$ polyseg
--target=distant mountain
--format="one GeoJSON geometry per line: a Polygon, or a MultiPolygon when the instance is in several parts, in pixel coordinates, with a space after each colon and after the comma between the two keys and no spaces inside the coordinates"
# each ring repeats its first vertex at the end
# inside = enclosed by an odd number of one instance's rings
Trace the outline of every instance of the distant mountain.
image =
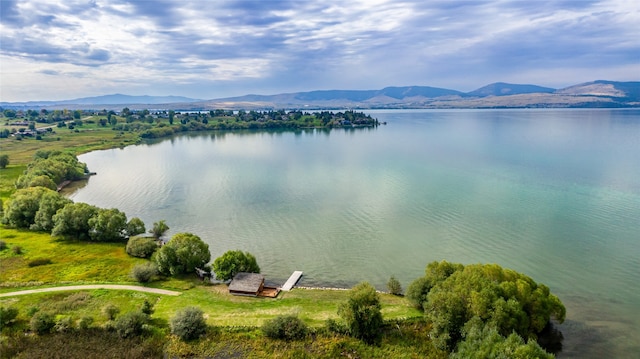
{"type": "Polygon", "coordinates": [[[420,108],[553,108],[576,107],[640,107],[640,82],[620,82],[599,80],[555,90],[551,88],[534,85],[511,84],[499,82],[488,85],[467,93],[449,89],[423,86],[388,87],[378,90],[326,90],[268,95],[248,95],[236,97],[207,100],[199,100],[176,96],[131,96],[118,94],[61,101],[37,101],[18,103],[0,103],[0,107],[20,109],[37,108],[60,109],[66,108],[103,109],[119,110],[126,106],[134,110],[148,108],[182,110],[247,109],[290,109],[294,108],[319,109],[420,108]]]}
{"type": "Polygon", "coordinates": [[[150,96],[146,95],[142,96],[134,96],[119,94],[113,94],[94,97],[86,97],[69,100],[53,101],[34,101],[15,103],[0,103],[3,106],[21,106],[25,107],[44,106],[75,105],[122,105],[139,104],[150,105],[176,103],[187,103],[201,101],[203,100],[177,96],[150,96]]]}
{"type": "Polygon", "coordinates": [[[509,84],[510,83],[497,82],[467,93],[468,96],[476,97],[497,96],[501,96],[536,93],[553,93],[556,89],[538,86],[537,85],[509,84]]]}
{"type": "Polygon", "coordinates": [[[556,91],[557,94],[578,95],[583,96],[587,95],[608,97],[625,98],[634,101],[640,101],[640,82],[617,82],[601,80],[590,82],[572,86],[556,91]]]}
{"type": "Polygon", "coordinates": [[[307,104],[311,102],[344,101],[349,102],[364,102],[379,97],[386,97],[399,100],[411,97],[416,97],[435,98],[445,96],[463,95],[463,93],[458,91],[440,88],[421,86],[409,86],[405,87],[389,87],[379,90],[319,90],[315,91],[272,95],[250,95],[212,100],[212,101],[235,102],[281,102],[285,101],[290,104],[307,104]]]}

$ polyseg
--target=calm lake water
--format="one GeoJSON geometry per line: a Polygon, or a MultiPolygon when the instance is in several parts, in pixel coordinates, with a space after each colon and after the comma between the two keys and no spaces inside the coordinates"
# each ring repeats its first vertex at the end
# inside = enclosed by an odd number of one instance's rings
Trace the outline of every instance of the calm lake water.
{"type": "Polygon", "coordinates": [[[79,157],[99,174],[71,196],[73,200],[125,211],[128,217],[141,217],[149,228],[154,221],[165,219],[173,232],[193,232],[209,243],[213,259],[231,248],[253,252],[267,278],[284,281],[295,269],[305,271],[301,285],[349,287],[365,279],[383,290],[390,275],[395,275],[405,286],[421,275],[427,262],[443,260],[465,263],[496,263],[522,272],[547,285],[567,306],[567,321],[560,326],[565,338],[561,358],[637,357],[640,345],[640,110],[544,110],[520,110],[368,111],[387,125],[373,129],[284,132],[231,132],[184,135],[155,143],[89,153],[79,157]]]}

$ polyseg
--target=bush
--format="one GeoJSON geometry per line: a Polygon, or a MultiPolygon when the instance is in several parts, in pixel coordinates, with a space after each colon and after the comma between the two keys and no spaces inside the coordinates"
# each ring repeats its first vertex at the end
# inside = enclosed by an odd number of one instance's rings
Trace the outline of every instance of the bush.
{"type": "Polygon", "coordinates": [[[108,304],[102,308],[102,312],[104,316],[105,316],[107,320],[114,320],[117,315],[120,311],[119,308],[112,304],[108,304]]]}
{"type": "Polygon", "coordinates": [[[42,312],[38,312],[30,319],[30,329],[37,334],[41,334],[50,333],[52,329],[56,325],[55,320],[53,315],[49,313],[42,312]]]}
{"type": "Polygon", "coordinates": [[[0,307],[0,329],[6,326],[7,326],[17,317],[18,313],[18,309],[13,307],[0,307]]]}
{"type": "Polygon", "coordinates": [[[131,311],[133,312],[128,312],[121,316],[115,321],[114,326],[117,333],[121,338],[128,338],[141,335],[142,334],[144,325],[148,322],[148,316],[140,311],[131,311]]]}
{"type": "Polygon", "coordinates": [[[7,247],[6,242],[0,240],[0,251],[5,250],[7,247]]]}
{"type": "Polygon", "coordinates": [[[94,318],[90,316],[85,316],[80,319],[77,324],[78,328],[82,330],[86,330],[86,329],[90,328],[94,321],[94,318]]]}
{"type": "Polygon", "coordinates": [[[402,295],[402,290],[401,283],[393,276],[392,275],[387,283],[387,287],[390,293],[397,296],[402,295]]]}
{"type": "Polygon", "coordinates": [[[346,325],[346,324],[340,321],[330,318],[326,320],[325,325],[326,329],[331,333],[334,333],[344,335],[349,335],[349,329],[346,325]]]}
{"type": "Polygon", "coordinates": [[[295,316],[291,315],[287,315],[285,316],[279,316],[264,323],[261,329],[266,336],[274,339],[293,340],[306,338],[308,331],[308,327],[302,320],[295,316]]]}
{"type": "Polygon", "coordinates": [[[12,247],[12,251],[14,254],[19,255],[23,253],[22,251],[22,247],[17,245],[12,247]]]}
{"type": "Polygon", "coordinates": [[[206,323],[201,309],[196,307],[187,307],[182,310],[177,312],[174,317],[170,319],[171,333],[176,335],[183,340],[188,340],[195,339],[202,335],[206,332],[206,323]]]}
{"type": "Polygon", "coordinates": [[[131,277],[135,280],[141,283],[147,283],[158,273],[157,268],[155,264],[148,262],[150,263],[139,264],[134,266],[131,271],[131,277]]]}
{"type": "Polygon", "coordinates": [[[38,258],[40,259],[35,259],[30,261],[28,264],[29,267],[34,267],[38,266],[51,264],[52,262],[50,259],[46,258],[38,258]]]}
{"type": "Polygon", "coordinates": [[[141,312],[145,314],[150,316],[154,311],[153,304],[152,304],[146,299],[145,299],[141,307],[141,312]]]}
{"type": "Polygon", "coordinates": [[[71,331],[73,328],[73,323],[71,317],[65,316],[67,317],[62,317],[57,320],[56,319],[55,325],[53,329],[57,332],[62,333],[71,331]]]}
{"type": "Polygon", "coordinates": [[[158,246],[156,243],[154,238],[144,237],[133,237],[128,240],[126,247],[126,252],[130,255],[136,257],[144,258],[148,258],[157,250],[158,246]]]}

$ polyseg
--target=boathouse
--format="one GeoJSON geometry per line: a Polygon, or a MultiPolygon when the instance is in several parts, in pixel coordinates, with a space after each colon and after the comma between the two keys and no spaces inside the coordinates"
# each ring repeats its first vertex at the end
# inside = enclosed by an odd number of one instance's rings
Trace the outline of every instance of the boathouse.
{"type": "Polygon", "coordinates": [[[238,272],[234,277],[229,285],[229,292],[234,295],[247,296],[257,296],[263,291],[265,278],[264,275],[256,273],[238,272]]]}

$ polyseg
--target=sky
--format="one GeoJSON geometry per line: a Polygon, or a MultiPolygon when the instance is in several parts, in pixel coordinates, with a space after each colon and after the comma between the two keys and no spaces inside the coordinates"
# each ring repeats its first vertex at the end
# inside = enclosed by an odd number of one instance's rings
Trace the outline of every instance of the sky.
{"type": "Polygon", "coordinates": [[[587,0],[524,1],[486,0],[459,1],[455,0],[213,0],[209,1],[173,0],[136,1],[132,0],[0,0],[0,101],[59,100],[118,93],[132,95],[173,95],[204,99],[220,98],[250,94],[268,94],[329,89],[358,90],[380,89],[389,86],[429,86],[468,91],[496,82],[531,84],[559,88],[595,80],[636,81],[640,80],[640,0],[591,1],[587,0]]]}

